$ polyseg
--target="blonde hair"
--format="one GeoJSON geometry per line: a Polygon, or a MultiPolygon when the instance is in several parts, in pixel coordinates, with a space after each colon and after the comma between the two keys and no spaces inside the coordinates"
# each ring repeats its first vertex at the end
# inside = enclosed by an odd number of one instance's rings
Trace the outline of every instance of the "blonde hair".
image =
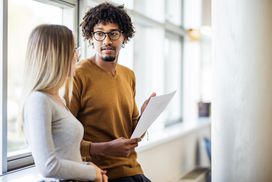
{"type": "MultiPolygon", "coordinates": [[[[67,27],[60,25],[44,24],[40,25],[33,30],[29,38],[27,47],[25,63],[25,80],[23,92],[23,95],[25,99],[34,91],[40,91],[47,92],[53,89],[58,89],[62,87],[66,81],[68,77],[72,75],[72,62],[74,55],[75,44],[72,32],[67,27]]],[[[23,123],[23,109],[24,101],[22,104],[22,112],[20,117],[23,123]]]]}

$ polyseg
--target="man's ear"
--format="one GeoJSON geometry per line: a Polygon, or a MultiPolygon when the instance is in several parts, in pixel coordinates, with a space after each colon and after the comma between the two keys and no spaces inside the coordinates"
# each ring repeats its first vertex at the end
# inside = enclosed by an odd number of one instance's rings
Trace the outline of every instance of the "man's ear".
{"type": "Polygon", "coordinates": [[[89,47],[90,45],[93,49],[94,48],[94,44],[91,38],[90,40],[89,38],[88,43],[89,41],[89,47]]]}
{"type": "Polygon", "coordinates": [[[123,41],[123,44],[126,44],[128,42],[128,38],[125,37],[123,41]]]}

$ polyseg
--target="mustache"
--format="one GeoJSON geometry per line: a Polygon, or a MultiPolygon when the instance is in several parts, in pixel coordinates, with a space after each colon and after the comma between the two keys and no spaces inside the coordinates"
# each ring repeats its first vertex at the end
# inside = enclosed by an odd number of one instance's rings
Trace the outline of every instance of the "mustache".
{"type": "Polygon", "coordinates": [[[103,46],[102,48],[101,46],[101,51],[104,50],[116,50],[116,48],[112,46],[103,46]]]}

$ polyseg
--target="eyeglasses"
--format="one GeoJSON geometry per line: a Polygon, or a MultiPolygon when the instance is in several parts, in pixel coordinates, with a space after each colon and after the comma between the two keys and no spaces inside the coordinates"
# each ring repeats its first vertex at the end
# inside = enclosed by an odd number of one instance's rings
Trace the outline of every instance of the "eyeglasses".
{"type": "Polygon", "coordinates": [[[110,32],[106,32],[98,31],[92,33],[95,40],[99,41],[103,41],[106,37],[107,34],[109,38],[114,41],[114,40],[118,40],[120,37],[122,32],[119,30],[114,30],[110,32]]]}

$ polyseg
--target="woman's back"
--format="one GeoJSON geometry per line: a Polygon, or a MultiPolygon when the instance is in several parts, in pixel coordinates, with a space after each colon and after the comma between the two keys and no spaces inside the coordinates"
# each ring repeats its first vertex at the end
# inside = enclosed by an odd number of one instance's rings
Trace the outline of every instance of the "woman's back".
{"type": "Polygon", "coordinates": [[[83,128],[81,124],[70,112],[70,111],[60,104],[49,95],[42,92],[32,92],[27,99],[24,106],[24,121],[25,133],[33,155],[36,166],[44,177],[52,177],[62,179],[72,179],[91,180],[95,178],[96,173],[95,168],[82,162],[80,152],[80,145],[83,135],[83,128]]]}

